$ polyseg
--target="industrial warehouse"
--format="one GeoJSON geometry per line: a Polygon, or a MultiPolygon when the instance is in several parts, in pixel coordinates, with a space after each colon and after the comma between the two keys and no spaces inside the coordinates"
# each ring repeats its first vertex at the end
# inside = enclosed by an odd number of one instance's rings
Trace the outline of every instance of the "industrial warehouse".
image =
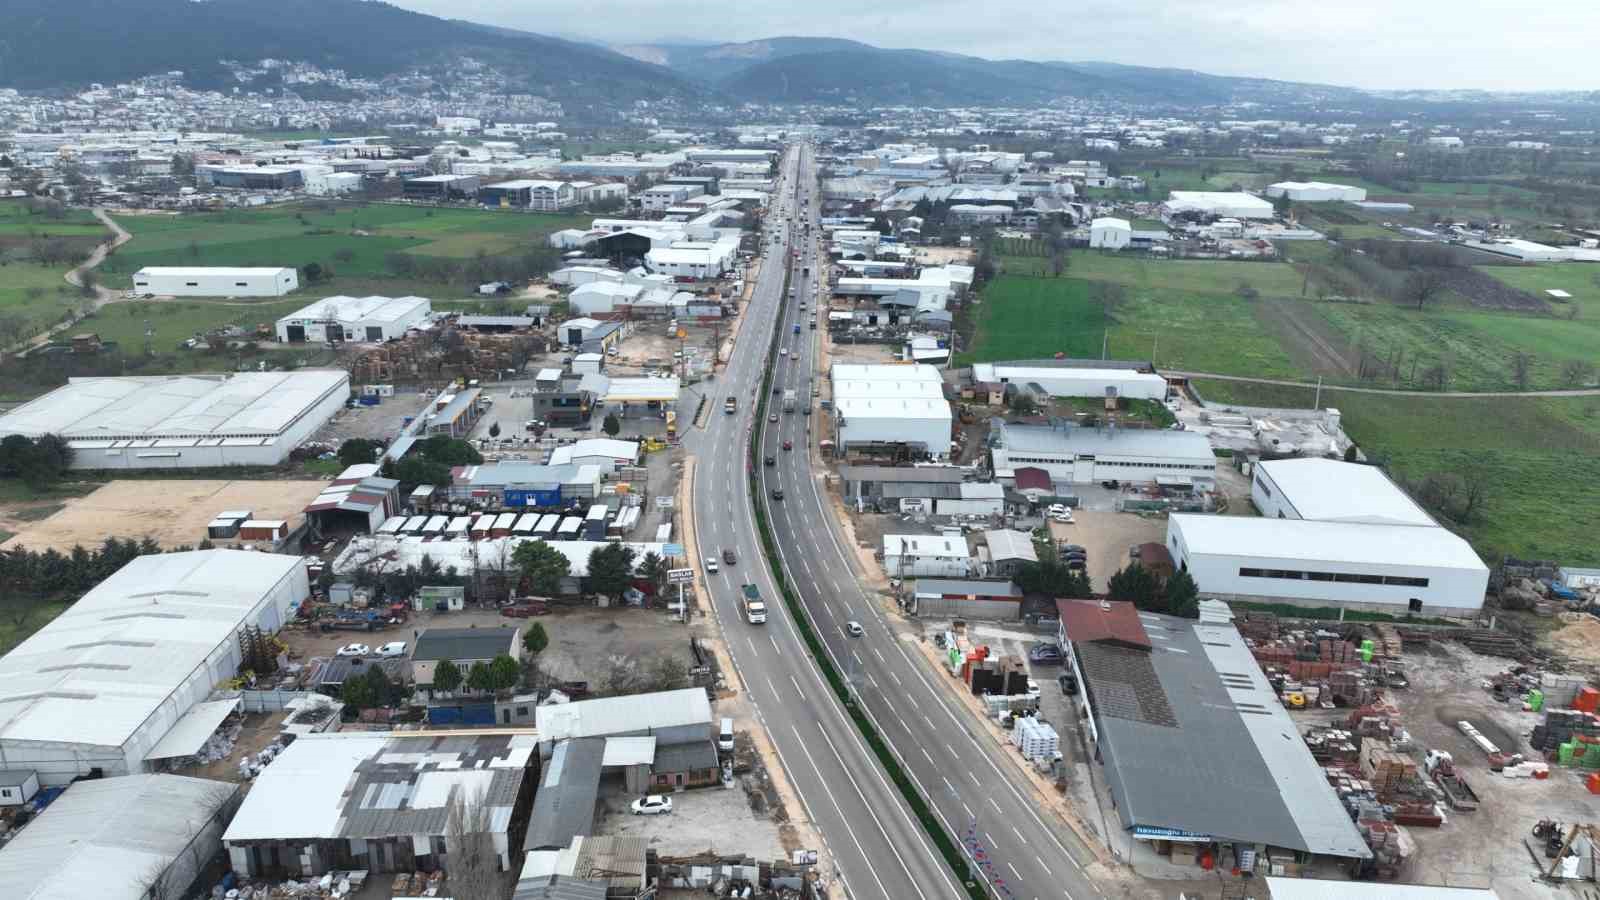
{"type": "Polygon", "coordinates": [[[997,477],[1013,477],[1018,468],[1031,467],[1042,469],[1056,482],[1085,484],[1105,481],[1152,482],[1163,479],[1211,480],[1217,463],[1207,437],[1193,432],[1145,429],[1121,429],[1114,427],[1085,427],[1063,423],[1048,425],[1022,425],[995,421],[992,434],[992,461],[997,477]]]}
{"type": "Polygon", "coordinates": [[[317,301],[278,320],[276,324],[277,339],[282,342],[338,342],[351,341],[378,342],[402,338],[410,328],[424,327],[430,319],[431,305],[428,299],[412,296],[393,298],[377,296],[360,297],[334,296],[317,301]]]}
{"type": "Polygon", "coordinates": [[[252,626],[274,634],[311,593],[305,568],[300,557],[233,550],[204,550],[140,556],[101,583],[49,624],[0,659],[0,757],[8,769],[34,769],[43,785],[60,785],[89,774],[120,775],[149,771],[155,761],[193,755],[239,701],[206,702],[213,687],[237,674],[241,662],[240,629],[252,626]]]}
{"type": "Polygon", "coordinates": [[[136,293],[160,296],[191,297],[274,297],[289,294],[298,288],[297,270],[291,267],[262,268],[192,267],[144,267],[133,274],[133,287],[136,293]]]}
{"type": "Polygon", "coordinates": [[[1262,846],[1270,859],[1283,851],[1342,860],[1366,860],[1373,855],[1319,766],[1235,628],[1225,604],[1208,604],[1198,621],[1137,611],[1131,603],[1060,599],[1060,645],[1083,690],[1078,701],[1087,738],[1103,766],[1122,826],[1138,841],[1157,845],[1177,859],[1181,851],[1193,857],[1200,849],[1216,855],[1218,867],[1251,869],[1262,846]]]}
{"type": "Polygon", "coordinates": [[[1258,600],[1405,614],[1472,615],[1482,608],[1490,571],[1465,540],[1440,526],[1377,468],[1326,459],[1292,459],[1258,462],[1252,474],[1252,501],[1265,517],[1173,515],[1169,521],[1167,544],[1176,564],[1188,570],[1203,593],[1225,599],[1258,600]]]}
{"type": "Polygon", "coordinates": [[[345,405],[350,396],[349,374],[341,370],[310,369],[291,372],[267,372],[226,375],[147,376],[69,379],[68,384],[0,416],[0,434],[33,438],[52,433],[66,439],[74,451],[72,466],[78,469],[184,469],[246,465],[277,465],[345,405]]]}
{"type": "Polygon", "coordinates": [[[840,451],[900,448],[936,459],[947,458],[950,449],[952,420],[950,405],[944,395],[943,382],[938,369],[925,365],[857,365],[840,363],[831,367],[834,413],[840,451]]]}

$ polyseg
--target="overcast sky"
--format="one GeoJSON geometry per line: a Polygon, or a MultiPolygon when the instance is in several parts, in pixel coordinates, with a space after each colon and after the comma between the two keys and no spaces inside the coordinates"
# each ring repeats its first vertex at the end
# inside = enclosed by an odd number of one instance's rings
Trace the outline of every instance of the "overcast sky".
{"type": "Polygon", "coordinates": [[[770,3],[765,0],[603,0],[587,4],[530,3],[526,0],[392,0],[400,6],[427,13],[567,37],[622,43],[688,38],[721,42],[793,35],[845,37],[883,46],[943,50],[988,57],[1045,60],[1094,60],[1376,88],[1600,89],[1600,68],[1593,57],[1593,39],[1600,31],[1600,4],[1590,0],[1471,0],[1111,0],[1093,5],[1029,0],[914,0],[883,13],[855,0],[809,0],[803,3],[770,3]]]}

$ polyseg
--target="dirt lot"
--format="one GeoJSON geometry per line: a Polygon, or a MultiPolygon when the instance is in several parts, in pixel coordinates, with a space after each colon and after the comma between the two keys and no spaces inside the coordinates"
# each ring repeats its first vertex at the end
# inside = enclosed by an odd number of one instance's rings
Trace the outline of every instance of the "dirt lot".
{"type": "Polygon", "coordinates": [[[975,252],[969,248],[924,246],[916,248],[917,262],[927,266],[937,266],[951,263],[960,265],[970,264],[975,252]]]}
{"type": "Polygon", "coordinates": [[[619,778],[609,778],[603,782],[599,803],[597,834],[644,837],[648,840],[650,849],[663,856],[690,856],[706,852],[729,855],[744,854],[763,861],[787,857],[787,852],[779,835],[779,826],[766,816],[752,812],[745,792],[738,788],[710,787],[672,794],[673,812],[667,815],[637,816],[630,814],[629,805],[636,798],[626,792],[619,778]]]}
{"type": "Polygon", "coordinates": [[[1052,538],[1059,544],[1071,543],[1083,546],[1087,552],[1087,569],[1095,590],[1104,590],[1111,575],[1127,563],[1129,545],[1153,541],[1159,543],[1165,543],[1166,522],[1161,519],[1140,517],[1135,514],[1078,510],[1073,512],[1074,524],[1050,523],[1052,538]]]}
{"type": "Polygon", "coordinates": [[[878,364],[894,362],[895,347],[885,344],[855,344],[829,341],[828,346],[829,363],[866,364],[878,364]]]}
{"type": "Polygon", "coordinates": [[[19,522],[14,528],[0,517],[0,527],[18,533],[6,544],[26,546],[35,550],[53,548],[63,551],[80,544],[86,547],[98,546],[110,534],[139,539],[149,535],[164,546],[195,544],[205,537],[205,526],[218,512],[229,509],[250,509],[257,518],[290,520],[292,527],[300,518],[300,511],[327,485],[324,481],[234,480],[154,480],[134,479],[113,481],[86,496],[68,500],[61,511],[38,522],[19,522]]]}
{"type": "Polygon", "coordinates": [[[1540,818],[1551,817],[1563,822],[1593,821],[1600,812],[1600,803],[1583,789],[1579,771],[1552,766],[1550,780],[1510,779],[1488,771],[1486,755],[1457,729],[1456,722],[1466,719],[1503,748],[1538,758],[1525,739],[1541,715],[1522,712],[1519,704],[1499,704],[1480,686],[1483,679],[1508,667],[1511,661],[1477,655],[1454,643],[1435,643],[1429,648],[1408,648],[1405,656],[1412,688],[1390,693],[1416,746],[1450,751],[1464,777],[1481,798],[1481,808],[1472,812],[1448,812],[1444,827],[1409,829],[1419,848],[1406,882],[1480,887],[1492,885],[1503,900],[1528,900],[1572,896],[1536,882],[1530,856],[1522,841],[1540,818]]]}
{"type": "Polygon", "coordinates": [[[347,439],[360,438],[380,440],[386,443],[394,438],[403,426],[404,418],[420,413],[432,401],[418,393],[398,393],[392,397],[387,397],[377,406],[370,407],[362,406],[341,410],[314,434],[313,440],[326,442],[337,446],[347,439]]]}

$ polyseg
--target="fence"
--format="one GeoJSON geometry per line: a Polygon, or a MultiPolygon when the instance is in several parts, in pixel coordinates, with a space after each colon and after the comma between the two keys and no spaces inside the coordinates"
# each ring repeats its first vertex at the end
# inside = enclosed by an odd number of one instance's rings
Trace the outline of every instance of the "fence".
{"type": "Polygon", "coordinates": [[[217,692],[217,698],[222,699],[237,695],[241,702],[241,711],[252,713],[262,713],[279,711],[287,708],[290,702],[299,699],[303,699],[311,696],[311,692],[278,690],[243,690],[235,692],[217,692]]]}

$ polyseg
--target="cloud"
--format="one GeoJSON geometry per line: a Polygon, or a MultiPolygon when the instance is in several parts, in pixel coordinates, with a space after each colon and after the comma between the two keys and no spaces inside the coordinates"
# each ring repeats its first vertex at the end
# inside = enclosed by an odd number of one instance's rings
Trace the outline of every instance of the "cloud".
{"type": "Polygon", "coordinates": [[[598,6],[540,4],[534,9],[524,0],[399,0],[399,5],[421,12],[603,43],[644,43],[670,39],[721,42],[790,35],[849,38],[883,46],[940,50],[996,58],[1091,60],[1373,88],[1466,88],[1512,90],[1600,90],[1600,76],[1587,43],[1600,31],[1600,5],[1588,0],[1553,0],[1544,4],[1491,0],[1463,4],[1456,0],[1209,0],[1119,0],[1115,3],[1055,5],[1034,0],[987,0],[977,16],[970,0],[928,0],[877,13],[845,0],[811,0],[804,4],[673,2],[666,0],[607,0],[598,6]]]}

